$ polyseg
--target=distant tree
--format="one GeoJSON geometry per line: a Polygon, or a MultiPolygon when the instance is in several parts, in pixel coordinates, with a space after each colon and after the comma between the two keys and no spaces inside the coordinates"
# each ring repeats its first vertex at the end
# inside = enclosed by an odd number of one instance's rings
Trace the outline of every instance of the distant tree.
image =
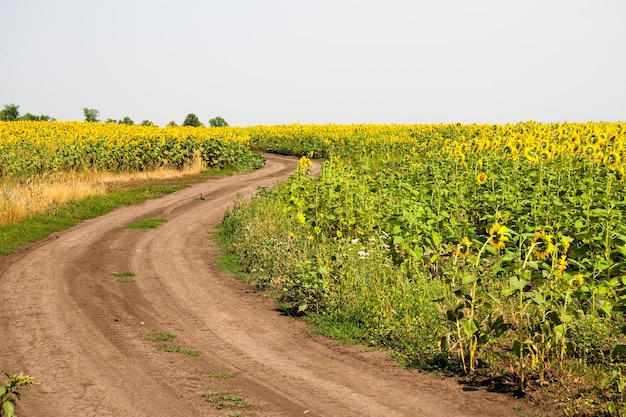
{"type": "Polygon", "coordinates": [[[149,120],[144,120],[139,124],[142,126],[154,126],[154,123],[149,120]]]}
{"type": "Polygon", "coordinates": [[[19,116],[19,120],[30,121],[38,121],[40,120],[39,116],[29,113],[27,113],[20,117],[19,116]]]}
{"type": "Polygon", "coordinates": [[[196,127],[203,126],[199,119],[195,114],[191,113],[189,114],[188,114],[183,122],[182,126],[192,126],[196,127]]]}
{"type": "Polygon", "coordinates": [[[26,114],[20,117],[19,120],[32,121],[54,121],[55,119],[47,115],[35,115],[30,113],[26,113],[26,114]]]}
{"type": "Polygon", "coordinates": [[[85,116],[85,122],[99,122],[99,111],[95,109],[87,108],[83,108],[84,118],[85,116]]]}
{"type": "Polygon", "coordinates": [[[117,120],[111,118],[107,118],[105,122],[106,123],[111,123],[116,124],[117,122],[117,120]]]}
{"type": "Polygon", "coordinates": [[[123,119],[118,121],[118,124],[134,125],[135,124],[133,120],[128,116],[125,116],[123,119]]]}
{"type": "Polygon", "coordinates": [[[218,116],[209,120],[209,125],[212,127],[224,127],[228,126],[228,123],[222,117],[218,116]]]}
{"type": "Polygon", "coordinates": [[[5,105],[3,110],[0,110],[0,121],[15,121],[19,119],[19,105],[12,104],[8,104],[6,105],[5,105]]]}
{"type": "Polygon", "coordinates": [[[172,120],[173,121],[171,121],[166,125],[169,126],[174,126],[172,127],[178,126],[176,122],[172,120]]]}

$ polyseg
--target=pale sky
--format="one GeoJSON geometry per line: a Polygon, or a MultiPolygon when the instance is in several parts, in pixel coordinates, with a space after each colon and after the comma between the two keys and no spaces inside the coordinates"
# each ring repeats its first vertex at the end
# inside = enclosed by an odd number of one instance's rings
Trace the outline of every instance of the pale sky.
{"type": "Polygon", "coordinates": [[[230,124],[239,126],[302,123],[515,123],[528,120],[543,122],[626,121],[626,0],[383,0],[307,0],[111,0],[0,0],[0,105],[19,104],[20,113],[46,114],[61,120],[83,120],[82,107],[99,109],[101,119],[130,117],[137,123],[146,118],[161,126],[173,120],[180,124],[188,113],[195,113],[203,123],[218,115],[230,124]]]}

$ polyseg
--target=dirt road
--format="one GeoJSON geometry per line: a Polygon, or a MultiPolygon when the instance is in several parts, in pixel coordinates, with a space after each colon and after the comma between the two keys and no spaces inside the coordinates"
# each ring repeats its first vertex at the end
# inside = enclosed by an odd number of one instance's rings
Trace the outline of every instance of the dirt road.
{"type": "Polygon", "coordinates": [[[520,416],[513,408],[524,404],[510,397],[481,390],[467,391],[454,381],[398,368],[382,353],[359,347],[350,347],[308,333],[301,322],[275,312],[272,302],[248,291],[239,281],[219,271],[215,263],[217,250],[210,236],[226,207],[231,206],[237,194],[252,195],[259,186],[270,186],[294,172],[297,159],[270,155],[264,169],[248,174],[211,180],[176,193],[134,206],[124,207],[50,237],[0,261],[0,370],[32,375],[42,384],[24,389],[17,410],[19,417],[190,416],[388,416],[520,416]],[[168,220],[155,229],[135,230],[125,228],[133,221],[158,217],[168,220]],[[198,356],[158,350],[165,343],[202,351],[198,356]],[[143,336],[167,331],[178,336],[171,342],[155,342],[143,336]],[[218,401],[235,401],[237,395],[250,406],[217,408],[218,401]],[[133,272],[134,277],[114,277],[114,273],[133,272]]]}

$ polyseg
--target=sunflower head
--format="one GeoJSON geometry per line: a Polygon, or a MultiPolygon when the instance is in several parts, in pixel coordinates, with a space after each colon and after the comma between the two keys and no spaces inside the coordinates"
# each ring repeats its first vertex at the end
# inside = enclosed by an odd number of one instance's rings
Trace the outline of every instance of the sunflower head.
{"type": "Polygon", "coordinates": [[[524,148],[524,155],[528,161],[534,164],[538,162],[540,158],[540,157],[539,153],[537,149],[531,146],[524,148]]]}
{"type": "Polygon", "coordinates": [[[482,172],[476,176],[476,180],[478,184],[482,184],[486,182],[488,178],[486,173],[482,172]]]}
{"type": "Polygon", "coordinates": [[[508,229],[504,226],[496,222],[491,228],[487,230],[490,236],[490,243],[493,248],[497,250],[504,248],[505,242],[509,239],[507,235],[508,229]]]}
{"type": "Polygon", "coordinates": [[[299,161],[298,168],[301,170],[305,171],[312,167],[312,163],[311,159],[305,156],[302,156],[299,161]]]}
{"type": "Polygon", "coordinates": [[[553,239],[553,235],[550,234],[543,231],[539,232],[536,232],[532,242],[534,246],[533,253],[536,257],[540,259],[545,260],[548,256],[554,249],[553,239]]]}
{"type": "Polygon", "coordinates": [[[621,158],[618,152],[612,151],[606,154],[605,153],[604,161],[603,159],[604,164],[610,168],[615,169],[619,166],[619,163],[621,158]]]}

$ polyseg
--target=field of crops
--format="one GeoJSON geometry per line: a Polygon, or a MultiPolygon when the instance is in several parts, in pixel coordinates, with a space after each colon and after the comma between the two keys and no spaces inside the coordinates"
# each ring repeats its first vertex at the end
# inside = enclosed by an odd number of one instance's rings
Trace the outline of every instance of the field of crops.
{"type": "Polygon", "coordinates": [[[196,127],[172,127],[162,128],[155,126],[122,125],[109,123],[49,122],[14,121],[0,123],[0,180],[29,178],[49,172],[66,171],[104,170],[117,172],[146,170],[162,167],[180,168],[197,156],[203,159],[208,166],[217,168],[258,165],[259,159],[249,152],[249,133],[243,129],[231,128],[227,129],[196,127]]]}
{"type": "Polygon", "coordinates": [[[248,128],[254,149],[303,156],[299,172],[284,186],[230,212],[223,228],[247,271],[254,272],[256,285],[276,291],[282,308],[290,313],[306,315],[334,336],[389,347],[407,364],[427,369],[454,369],[468,375],[485,375],[514,383],[519,391],[556,388],[568,391],[566,413],[625,413],[622,395],[626,386],[625,346],[626,266],[625,184],[626,130],[625,123],[544,124],[529,122],[511,125],[426,125],[280,126],[248,128]],[[308,156],[326,158],[321,176],[314,178],[307,173],[308,156]]]}
{"type": "Polygon", "coordinates": [[[253,168],[263,161],[249,149],[302,156],[300,167],[289,182],[229,211],[220,232],[259,288],[274,291],[283,311],[304,316],[334,337],[390,348],[404,364],[425,369],[451,370],[475,378],[484,377],[523,392],[542,390],[562,399],[566,415],[626,415],[626,403],[622,398],[626,385],[626,228],[625,221],[626,123],[525,123],[506,125],[297,125],[236,128],[170,127],[166,128],[95,123],[33,122],[4,122],[0,124],[0,185],[22,182],[54,172],[107,171],[141,171],[164,167],[181,168],[197,157],[210,167],[253,168]],[[310,158],[324,158],[323,171],[317,178],[309,174],[310,158]]]}

